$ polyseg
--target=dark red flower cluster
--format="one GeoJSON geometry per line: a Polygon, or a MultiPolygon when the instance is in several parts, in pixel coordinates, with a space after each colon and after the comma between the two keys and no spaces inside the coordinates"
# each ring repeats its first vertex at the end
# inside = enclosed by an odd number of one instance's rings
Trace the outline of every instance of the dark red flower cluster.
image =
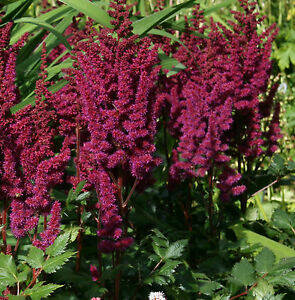
{"type": "MultiPolygon", "coordinates": [[[[57,133],[54,123],[57,119],[54,113],[42,98],[44,96],[51,97],[45,86],[45,74],[36,84],[37,101],[35,107],[28,107],[13,116],[10,113],[10,107],[20,101],[19,93],[15,85],[15,64],[17,52],[24,39],[16,45],[9,47],[9,39],[12,23],[1,28],[0,73],[1,88],[0,92],[1,110],[1,151],[3,162],[1,166],[1,189],[3,196],[10,202],[11,208],[10,222],[13,234],[18,238],[22,237],[38,225],[40,215],[52,214],[51,220],[48,225],[48,229],[42,235],[42,245],[37,245],[44,249],[53,242],[59,231],[58,202],[52,206],[50,189],[62,180],[63,172],[70,155],[67,139],[65,139],[64,144],[59,154],[55,154],[53,140],[57,133]]],[[[44,48],[43,61],[45,60],[45,50],[44,48]]],[[[42,65],[43,72],[45,67],[42,65]]]]}
{"type": "Polygon", "coordinates": [[[173,119],[172,128],[172,133],[179,138],[179,145],[177,150],[180,155],[180,161],[175,151],[171,174],[174,179],[182,175],[183,170],[190,176],[204,176],[210,172],[217,179],[222,198],[227,201],[231,195],[240,195],[246,187],[238,183],[241,177],[232,166],[233,160],[243,155],[249,162],[263,153],[270,153],[274,151],[277,140],[280,137],[278,123],[279,106],[276,106],[273,118],[269,125],[269,132],[265,134],[260,125],[263,119],[269,117],[273,103],[274,92],[270,93],[268,98],[269,112],[263,115],[260,109],[262,107],[260,97],[266,93],[271,71],[271,63],[270,58],[272,42],[277,32],[275,25],[258,35],[258,27],[264,18],[258,18],[258,14],[254,12],[255,3],[240,0],[242,12],[232,12],[236,22],[228,22],[232,29],[228,29],[224,26],[211,20],[209,27],[201,24],[200,11],[196,8],[191,26],[188,26],[188,32],[181,37],[186,46],[180,46],[175,56],[182,63],[187,66],[186,70],[170,81],[171,91],[167,97],[171,106],[170,114],[173,119]],[[208,38],[201,38],[195,34],[202,34],[208,31],[208,38]],[[180,90],[180,83],[187,82],[180,90]]]}
{"type": "MultiPolygon", "coordinates": [[[[46,53],[44,46],[42,55],[41,78],[36,84],[36,106],[28,107],[11,116],[9,108],[20,101],[18,91],[15,85],[15,64],[17,52],[22,42],[9,47],[10,23],[0,29],[0,146],[2,163],[0,167],[1,194],[11,202],[11,229],[18,239],[37,227],[41,215],[51,217],[40,236],[34,235],[33,245],[45,250],[54,240],[59,232],[61,204],[53,201],[49,192],[54,186],[63,182],[64,170],[68,163],[72,149],[76,154],[75,161],[77,172],[72,181],[75,185],[84,179],[87,183],[86,188],[95,189],[97,198],[99,249],[103,252],[123,251],[133,242],[123,225],[127,203],[135,187],[150,182],[152,169],[159,165],[160,161],[155,155],[155,136],[157,132],[157,124],[165,99],[168,112],[170,133],[180,142],[172,154],[171,179],[180,181],[188,176],[201,177],[209,175],[221,192],[221,197],[224,201],[245,191],[245,186],[240,183],[241,175],[234,165],[242,156],[249,163],[263,154],[270,155],[275,151],[280,137],[279,120],[280,106],[273,101],[277,85],[268,90],[271,67],[270,55],[272,42],[277,32],[275,25],[260,34],[257,29],[262,20],[254,11],[255,4],[246,0],[239,0],[242,12],[232,12],[235,22],[228,22],[228,28],[211,20],[208,25],[198,7],[193,11],[193,18],[187,22],[186,32],[180,37],[184,45],[172,46],[167,38],[150,37],[140,38],[132,33],[132,23],[129,17],[130,9],[125,0],[117,0],[110,3],[111,29],[105,28],[97,31],[90,20],[83,31],[78,30],[75,21],[67,30],[73,34],[69,40],[74,49],[71,58],[74,62],[73,67],[65,71],[68,84],[53,95],[48,88],[45,69],[46,53]],[[159,81],[159,48],[185,65],[186,69],[171,77],[159,81]],[[57,136],[64,141],[59,150],[54,141],[57,136]],[[263,121],[266,125],[266,131],[260,126],[263,121]],[[130,195],[123,199],[128,190],[130,195]]],[[[62,47],[48,58],[53,60],[59,52],[65,51],[62,47]]],[[[161,10],[162,5],[160,0],[156,7],[161,10]]]]}
{"type": "Polygon", "coordinates": [[[157,48],[151,46],[151,42],[149,38],[140,39],[132,34],[131,22],[129,18],[129,8],[125,6],[125,1],[119,1],[111,2],[109,14],[112,18],[113,29],[102,29],[99,33],[93,28],[88,40],[79,42],[75,50],[74,67],[68,71],[70,84],[57,93],[54,103],[55,108],[58,113],[63,130],[73,136],[78,125],[81,135],[79,156],[75,159],[81,175],[80,179],[84,179],[96,189],[99,201],[97,207],[100,213],[100,229],[97,233],[101,239],[100,248],[103,252],[110,252],[127,248],[132,242],[131,238],[125,237],[121,228],[122,218],[119,206],[122,210],[121,188],[131,180],[141,181],[150,174],[152,169],[159,164],[160,160],[154,157],[155,148],[154,141],[157,119],[159,111],[155,95],[159,68],[154,66],[158,63],[157,48]]]}

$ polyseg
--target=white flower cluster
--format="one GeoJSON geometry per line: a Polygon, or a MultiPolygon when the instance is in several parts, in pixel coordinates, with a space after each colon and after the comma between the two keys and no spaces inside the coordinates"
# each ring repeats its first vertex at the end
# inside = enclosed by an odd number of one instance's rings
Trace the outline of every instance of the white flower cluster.
{"type": "Polygon", "coordinates": [[[166,300],[165,296],[163,292],[151,292],[149,295],[149,300],[166,300]]]}

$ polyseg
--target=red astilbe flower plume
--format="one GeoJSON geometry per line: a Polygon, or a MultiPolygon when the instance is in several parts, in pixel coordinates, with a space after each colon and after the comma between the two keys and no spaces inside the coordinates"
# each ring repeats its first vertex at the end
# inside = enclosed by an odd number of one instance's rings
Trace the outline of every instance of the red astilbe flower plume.
{"type": "MultiPolygon", "coordinates": [[[[180,93],[170,94],[171,104],[171,112],[176,111],[180,114],[176,121],[176,127],[180,142],[177,149],[183,161],[179,161],[174,154],[174,164],[171,169],[172,179],[182,175],[181,170],[185,170],[189,176],[204,176],[214,169],[222,171],[218,174],[214,173],[214,177],[218,179],[218,186],[221,191],[221,198],[226,201],[233,195],[238,195],[245,191],[245,186],[238,184],[241,177],[231,166],[231,162],[240,155],[244,155],[247,160],[253,160],[264,152],[263,145],[267,144],[263,138],[272,139],[264,134],[260,126],[263,116],[261,112],[260,95],[266,93],[270,75],[271,67],[270,55],[271,51],[271,44],[277,31],[274,25],[261,34],[257,34],[257,27],[263,21],[254,12],[255,4],[240,0],[242,12],[232,12],[236,21],[228,23],[232,26],[232,31],[218,23],[210,22],[208,39],[203,39],[194,35],[190,30],[194,29],[201,34],[206,27],[200,25],[199,20],[193,19],[193,25],[182,38],[190,53],[182,45],[174,56],[188,67],[178,78],[187,76],[188,81],[180,93]],[[194,166],[198,167],[196,172],[194,166]]],[[[277,112],[273,118],[269,131],[274,142],[279,138],[277,112]]],[[[270,103],[272,107],[274,93],[270,93],[270,103]]],[[[194,16],[199,17],[198,9],[194,16]]],[[[178,88],[176,80],[174,91],[178,88]]]]}
{"type": "Polygon", "coordinates": [[[111,1],[109,14],[112,18],[113,29],[103,29],[98,33],[94,28],[87,41],[81,41],[75,49],[74,64],[74,69],[68,70],[69,79],[71,86],[67,86],[57,95],[58,99],[54,104],[57,112],[61,114],[61,122],[65,124],[72,122],[72,133],[78,124],[81,129],[81,144],[79,156],[76,161],[82,178],[95,188],[99,199],[97,206],[100,212],[100,229],[97,233],[101,239],[100,248],[102,252],[111,252],[115,250],[124,250],[132,243],[132,239],[124,235],[122,229],[122,217],[118,207],[122,205],[120,184],[126,184],[129,180],[141,182],[150,175],[151,171],[161,161],[154,157],[155,148],[154,143],[159,108],[155,95],[159,68],[154,66],[158,63],[157,48],[151,46],[150,38],[139,40],[137,36],[132,35],[131,21],[129,19],[129,7],[125,5],[125,1],[111,1]],[[118,185],[119,177],[123,180],[118,185]]]}
{"type": "Polygon", "coordinates": [[[69,141],[67,137],[64,140],[63,145],[59,153],[55,154],[54,138],[58,133],[56,122],[56,115],[50,106],[47,100],[42,101],[44,96],[48,99],[54,96],[47,90],[45,67],[46,50],[44,46],[42,57],[43,63],[41,67],[42,73],[42,78],[36,82],[36,105],[33,107],[29,106],[15,114],[14,119],[14,124],[11,125],[11,132],[15,140],[15,145],[19,155],[18,166],[21,170],[19,179],[21,183],[22,190],[11,203],[12,212],[10,217],[11,219],[11,228],[14,235],[19,238],[24,236],[28,232],[37,226],[41,213],[45,216],[51,213],[51,220],[48,224],[48,230],[41,234],[42,242],[35,243],[43,249],[53,242],[56,236],[58,224],[60,207],[58,203],[52,204],[52,200],[50,194],[50,190],[57,184],[61,183],[65,168],[70,157],[69,141]]]}
{"type": "Polygon", "coordinates": [[[0,28],[0,149],[2,162],[0,166],[1,186],[1,196],[6,198],[13,197],[21,192],[20,181],[16,171],[17,159],[19,155],[16,149],[13,135],[12,137],[10,128],[14,118],[11,116],[10,109],[13,105],[17,104],[20,100],[19,92],[15,84],[16,73],[15,68],[17,53],[22,46],[28,35],[24,35],[15,45],[9,45],[10,37],[10,33],[13,25],[12,21],[0,28]]]}

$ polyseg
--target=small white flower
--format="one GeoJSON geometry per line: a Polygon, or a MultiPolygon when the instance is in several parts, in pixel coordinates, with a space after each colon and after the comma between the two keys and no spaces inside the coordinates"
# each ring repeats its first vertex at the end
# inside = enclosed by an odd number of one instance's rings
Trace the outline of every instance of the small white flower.
{"type": "Polygon", "coordinates": [[[149,295],[149,300],[166,300],[165,296],[163,292],[151,292],[149,295]]]}
{"type": "Polygon", "coordinates": [[[279,92],[283,94],[285,94],[287,90],[287,84],[284,82],[283,82],[279,85],[278,89],[278,93],[279,92]]]}

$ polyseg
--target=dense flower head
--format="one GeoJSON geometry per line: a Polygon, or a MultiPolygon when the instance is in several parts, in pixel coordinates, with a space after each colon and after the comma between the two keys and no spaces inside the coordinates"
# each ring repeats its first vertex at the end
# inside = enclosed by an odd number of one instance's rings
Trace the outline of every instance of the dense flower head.
{"type": "Polygon", "coordinates": [[[48,230],[43,234],[41,234],[42,240],[38,245],[43,249],[47,247],[55,239],[59,220],[60,205],[56,204],[52,205],[52,200],[50,194],[51,189],[57,184],[61,183],[63,178],[64,170],[70,157],[69,140],[66,136],[63,142],[63,145],[58,154],[56,154],[56,147],[54,143],[54,139],[58,131],[56,127],[56,115],[48,103],[44,98],[50,99],[52,95],[47,88],[45,66],[45,56],[46,50],[44,46],[42,57],[41,77],[36,84],[36,103],[35,107],[29,106],[15,114],[9,128],[9,135],[14,143],[9,145],[10,149],[6,149],[3,167],[5,171],[2,181],[13,188],[4,190],[11,201],[11,228],[14,235],[18,238],[22,237],[28,232],[37,227],[40,214],[46,215],[51,214],[51,220],[48,225],[48,230]],[[10,186],[5,182],[6,174],[10,175],[10,186]]]}
{"type": "Polygon", "coordinates": [[[20,98],[18,89],[15,84],[16,73],[15,69],[17,54],[20,48],[23,44],[28,35],[23,36],[19,42],[13,45],[9,45],[10,39],[10,33],[13,25],[12,21],[0,27],[0,150],[3,160],[0,167],[1,185],[1,193],[2,197],[7,197],[20,193],[20,182],[15,171],[19,154],[15,146],[15,140],[11,133],[11,126],[14,122],[9,109],[14,105],[20,102],[20,98]]]}
{"type": "Polygon", "coordinates": [[[238,195],[245,191],[245,186],[239,185],[240,175],[231,166],[231,161],[242,155],[250,161],[265,153],[269,154],[275,150],[277,140],[280,136],[278,121],[279,106],[277,105],[272,119],[269,123],[269,132],[265,134],[260,125],[263,118],[268,117],[274,105],[273,100],[276,88],[274,87],[265,100],[261,102],[261,95],[266,95],[271,69],[271,44],[277,32],[275,25],[258,35],[258,26],[262,21],[254,11],[256,5],[247,1],[240,1],[242,11],[232,11],[235,21],[229,21],[230,29],[211,20],[209,26],[202,24],[203,19],[197,6],[191,22],[187,27],[187,32],[181,37],[185,45],[180,47],[174,56],[188,68],[167,82],[172,86],[167,96],[171,107],[170,114],[174,121],[170,127],[173,135],[180,139],[177,150],[181,158],[180,160],[174,155],[170,174],[175,182],[177,176],[204,176],[215,169],[221,171],[213,175],[221,192],[221,199],[228,200],[233,195],[238,195]],[[181,90],[179,85],[185,78],[187,82],[181,90]],[[203,34],[205,30],[209,37],[203,39],[199,34],[203,34]]]}
{"type": "Polygon", "coordinates": [[[139,40],[137,36],[132,34],[132,23],[129,18],[129,7],[122,0],[111,2],[109,14],[112,18],[113,29],[103,28],[98,32],[93,27],[89,32],[88,38],[78,43],[74,50],[74,68],[67,70],[68,78],[70,84],[57,93],[52,103],[59,116],[61,127],[64,132],[68,131],[75,141],[75,131],[78,127],[81,135],[79,156],[75,161],[81,177],[96,190],[98,197],[97,207],[100,212],[100,227],[98,234],[101,240],[99,246],[102,252],[111,252],[115,250],[125,250],[133,241],[130,237],[125,237],[121,228],[123,221],[118,207],[122,205],[120,197],[119,177],[124,177],[123,185],[136,180],[142,182],[150,175],[153,168],[159,164],[160,160],[154,157],[155,148],[154,139],[160,107],[155,96],[159,68],[154,66],[158,63],[157,47],[152,47],[150,38],[146,38],[139,40]]]}
{"type": "Polygon", "coordinates": [[[53,244],[60,231],[60,227],[61,209],[61,204],[57,201],[55,201],[52,206],[50,212],[51,217],[49,223],[48,221],[47,227],[44,231],[40,233],[41,240],[37,239],[33,241],[33,245],[43,250],[44,250],[53,244]]]}

